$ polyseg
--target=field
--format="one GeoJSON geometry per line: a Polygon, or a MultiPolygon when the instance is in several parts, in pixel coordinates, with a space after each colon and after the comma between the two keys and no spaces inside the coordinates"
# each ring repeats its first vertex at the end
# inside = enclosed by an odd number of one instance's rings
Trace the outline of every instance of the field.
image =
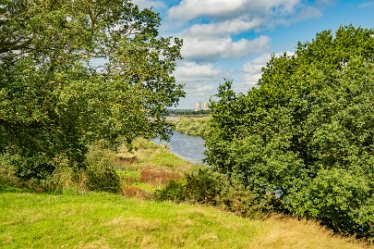
{"type": "Polygon", "coordinates": [[[165,148],[140,138],[134,143],[135,151],[130,153],[124,148],[116,153],[109,151],[97,151],[97,148],[91,148],[90,157],[95,158],[94,155],[107,156],[113,164],[121,178],[122,194],[112,194],[101,192],[78,191],[74,188],[67,188],[60,194],[39,193],[23,188],[17,188],[0,182],[0,248],[251,248],[255,249],[272,248],[276,249],[285,248],[348,248],[374,248],[366,244],[350,239],[338,237],[313,222],[281,217],[272,217],[251,219],[239,217],[215,208],[189,204],[179,204],[168,202],[157,202],[152,199],[152,193],[171,179],[182,179],[185,172],[190,172],[200,167],[184,161],[173,155],[165,148]]]}
{"type": "Polygon", "coordinates": [[[339,249],[374,248],[363,244],[334,236],[313,222],[299,221],[287,218],[246,219],[208,207],[183,204],[166,203],[128,198],[119,195],[103,193],[93,193],[81,194],[65,193],[60,195],[33,193],[19,189],[1,186],[0,191],[0,248],[251,248],[255,249],[270,248],[276,249],[281,248],[324,248],[339,249]]]}

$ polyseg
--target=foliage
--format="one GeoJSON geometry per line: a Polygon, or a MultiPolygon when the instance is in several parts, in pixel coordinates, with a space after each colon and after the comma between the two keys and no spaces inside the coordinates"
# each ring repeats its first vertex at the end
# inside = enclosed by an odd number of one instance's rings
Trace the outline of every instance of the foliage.
{"type": "Polygon", "coordinates": [[[106,146],[98,142],[97,144],[91,145],[87,155],[86,163],[87,167],[86,172],[87,178],[85,183],[88,189],[90,190],[114,192],[119,192],[121,186],[120,182],[120,178],[116,171],[112,161],[115,156],[114,152],[106,148],[106,146]]]}
{"type": "Polygon", "coordinates": [[[175,126],[175,129],[180,132],[184,134],[197,136],[204,137],[208,136],[209,134],[209,125],[208,123],[210,118],[205,116],[203,117],[181,117],[171,121],[175,126]]]}
{"type": "Polygon", "coordinates": [[[24,179],[37,178],[44,178],[52,173],[56,168],[53,160],[61,156],[68,158],[71,166],[83,167],[88,144],[100,139],[105,139],[113,143],[130,142],[136,137],[167,136],[171,130],[169,125],[162,116],[184,93],[171,74],[180,55],[181,40],[177,39],[158,37],[159,16],[148,9],[141,10],[128,0],[100,0],[96,1],[70,0],[23,0],[17,1],[5,0],[0,3],[0,104],[0,154],[14,154],[13,164],[18,166],[18,176],[24,179]]]}
{"type": "Polygon", "coordinates": [[[269,206],[274,210],[317,219],[330,228],[345,234],[356,234],[361,237],[374,237],[374,215],[373,211],[374,177],[374,110],[372,106],[374,102],[374,30],[348,26],[339,28],[334,36],[331,31],[324,31],[318,34],[312,42],[299,43],[295,55],[285,55],[278,57],[273,57],[264,69],[258,85],[250,90],[246,95],[235,94],[231,87],[232,82],[228,80],[219,87],[218,100],[211,103],[212,114],[211,133],[207,138],[207,162],[220,172],[227,173],[238,172],[242,175],[244,184],[251,190],[258,200],[267,199],[269,206]]]}
{"type": "Polygon", "coordinates": [[[183,201],[186,202],[205,204],[216,206],[228,211],[236,213],[240,215],[247,216],[253,215],[255,211],[260,209],[260,205],[254,205],[253,196],[238,179],[238,178],[232,175],[230,178],[226,175],[206,169],[201,169],[196,172],[189,173],[185,175],[185,182],[170,181],[163,189],[156,191],[156,199],[161,200],[171,200],[179,202],[183,201]]]}

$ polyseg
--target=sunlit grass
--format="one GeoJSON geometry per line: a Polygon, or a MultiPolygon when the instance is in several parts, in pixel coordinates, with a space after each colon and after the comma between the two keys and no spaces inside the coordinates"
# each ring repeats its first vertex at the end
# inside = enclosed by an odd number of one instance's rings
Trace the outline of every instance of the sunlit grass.
{"type": "Polygon", "coordinates": [[[255,249],[272,248],[276,249],[285,248],[295,249],[304,248],[348,249],[365,248],[365,244],[353,243],[339,237],[335,237],[313,222],[302,222],[292,219],[270,218],[266,220],[254,220],[242,218],[213,208],[182,204],[182,205],[134,199],[127,199],[118,195],[102,193],[90,193],[83,195],[69,194],[57,195],[29,193],[2,187],[0,191],[0,248],[171,248],[249,248],[255,249]]]}
{"type": "Polygon", "coordinates": [[[121,178],[122,186],[124,195],[138,197],[144,193],[144,198],[151,196],[154,191],[164,186],[170,180],[178,180],[183,178],[184,174],[197,169],[201,166],[184,161],[172,153],[167,147],[155,144],[145,139],[139,138],[134,143],[134,150],[129,151],[127,147],[122,147],[118,153],[113,156],[113,161],[117,168],[117,172],[121,178]]]}

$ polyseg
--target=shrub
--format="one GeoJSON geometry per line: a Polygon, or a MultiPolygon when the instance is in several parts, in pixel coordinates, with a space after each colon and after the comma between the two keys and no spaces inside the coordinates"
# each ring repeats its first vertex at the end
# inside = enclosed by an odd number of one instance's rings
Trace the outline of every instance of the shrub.
{"type": "Polygon", "coordinates": [[[112,151],[97,143],[90,146],[90,148],[87,154],[86,163],[86,172],[87,177],[86,184],[89,190],[94,190],[114,192],[118,192],[121,186],[120,183],[120,178],[116,172],[112,162],[115,157],[115,153],[112,151]]]}
{"type": "Polygon", "coordinates": [[[372,106],[374,102],[374,29],[365,29],[349,26],[339,28],[335,34],[330,31],[324,31],[318,34],[312,42],[298,43],[295,55],[285,55],[274,57],[267,63],[257,87],[250,89],[246,95],[235,93],[229,80],[219,87],[216,100],[210,104],[212,116],[210,134],[206,139],[206,162],[219,172],[229,174],[236,172],[243,176],[242,181],[252,193],[260,205],[265,202],[268,206],[268,210],[317,219],[330,228],[344,234],[355,234],[360,237],[373,237],[373,226],[374,164],[374,110],[372,106]]]}
{"type": "Polygon", "coordinates": [[[259,210],[259,206],[254,206],[253,195],[241,183],[236,175],[229,176],[215,172],[209,169],[200,169],[199,171],[188,174],[186,174],[186,178],[184,182],[170,181],[163,189],[156,191],[156,199],[161,200],[171,200],[181,202],[190,202],[217,206],[225,210],[230,211],[245,216],[252,215],[254,212],[259,210]]]}

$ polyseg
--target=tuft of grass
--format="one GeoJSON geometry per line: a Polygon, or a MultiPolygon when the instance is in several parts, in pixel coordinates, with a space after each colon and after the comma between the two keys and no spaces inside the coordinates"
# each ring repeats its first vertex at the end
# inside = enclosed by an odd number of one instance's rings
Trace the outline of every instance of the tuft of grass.
{"type": "Polygon", "coordinates": [[[266,248],[281,249],[285,248],[292,249],[306,248],[345,249],[374,248],[372,246],[334,236],[313,222],[298,221],[294,219],[274,217],[265,220],[255,219],[246,219],[212,208],[185,204],[163,203],[133,199],[126,199],[118,195],[105,193],[65,194],[59,195],[31,193],[19,191],[13,191],[9,190],[0,192],[0,248],[129,248],[237,248],[262,249],[266,248]]]}
{"type": "Polygon", "coordinates": [[[144,183],[148,183],[152,185],[158,186],[163,185],[167,183],[171,180],[180,180],[182,177],[182,175],[176,172],[161,168],[162,169],[156,169],[152,167],[143,167],[141,171],[140,181],[144,183]]]}

